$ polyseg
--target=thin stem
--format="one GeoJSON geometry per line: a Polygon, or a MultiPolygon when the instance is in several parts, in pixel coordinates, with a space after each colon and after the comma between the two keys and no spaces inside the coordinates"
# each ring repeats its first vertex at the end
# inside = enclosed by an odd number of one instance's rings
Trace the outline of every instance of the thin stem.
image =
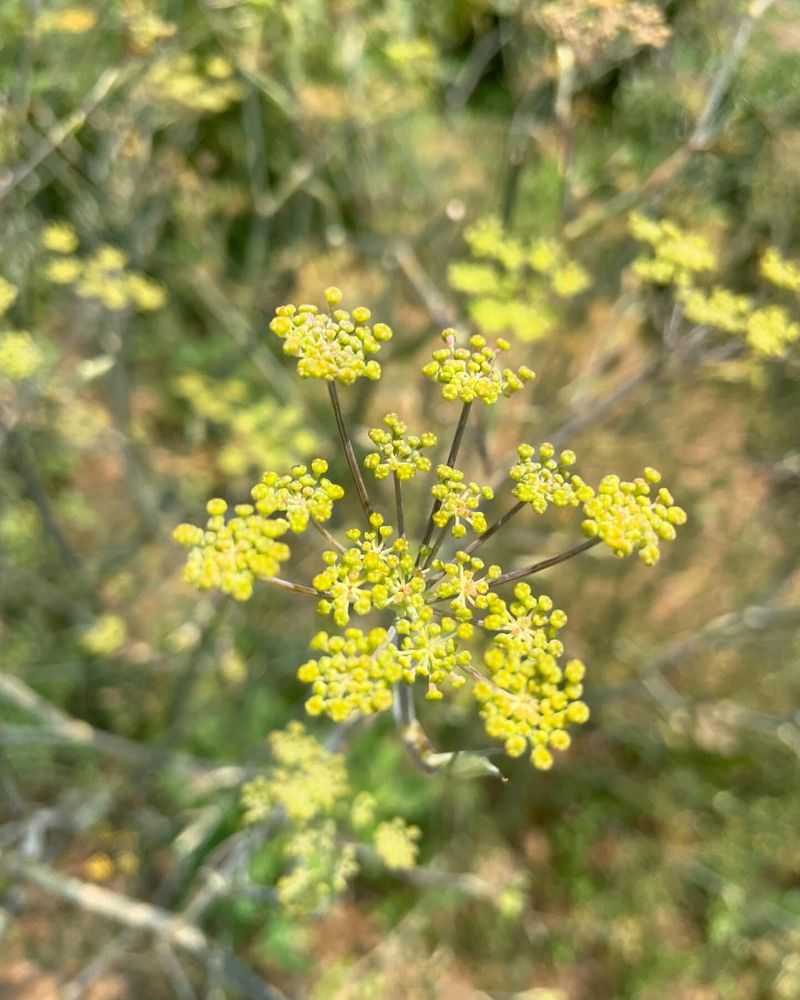
{"type": "MultiPolygon", "coordinates": [[[[515,506],[510,509],[495,522],[491,525],[479,536],[471,542],[467,548],[463,550],[465,554],[470,555],[474,552],[486,541],[502,528],[504,524],[508,521],[526,506],[525,502],[519,501],[515,506]]],[[[437,583],[445,574],[442,571],[428,580],[428,589],[437,583]]],[[[438,550],[438,545],[434,550],[431,556],[431,561],[438,550]]]]}
{"type": "Polygon", "coordinates": [[[319,598],[321,593],[312,587],[275,577],[266,577],[263,581],[271,585],[297,594],[319,598]]]}
{"type": "Polygon", "coordinates": [[[591,538],[557,555],[519,569],[504,574],[490,582],[488,586],[495,587],[539,572],[570,559],[600,543],[601,538],[591,538]]]}
{"type": "Polygon", "coordinates": [[[443,543],[448,533],[448,526],[444,525],[441,529],[436,540],[433,545],[427,557],[423,568],[427,568],[432,563],[443,543]]]}
{"type": "Polygon", "coordinates": [[[368,520],[373,512],[365,484],[356,459],[351,440],[344,418],[335,381],[328,381],[328,389],[340,438],[347,462],[363,509],[368,520]]]}
{"type": "MultiPolygon", "coordinates": [[[[448,467],[453,468],[462,442],[472,403],[466,401],[463,405],[450,450],[446,463],[448,467]]],[[[434,527],[434,517],[441,506],[441,501],[436,500],[432,507],[420,547],[416,562],[417,566],[421,564],[425,550],[430,540],[434,527]]]]}
{"type": "Polygon", "coordinates": [[[526,506],[525,502],[519,501],[509,510],[490,526],[464,550],[469,555],[475,551],[486,541],[498,531],[514,516],[526,506]]]}
{"type": "Polygon", "coordinates": [[[397,531],[399,537],[405,537],[404,513],[401,482],[396,472],[393,472],[395,501],[396,509],[397,531]]]}
{"type": "Polygon", "coordinates": [[[312,518],[311,521],[315,528],[330,545],[334,546],[341,554],[347,551],[346,547],[335,538],[330,531],[321,524],[312,518]]]}

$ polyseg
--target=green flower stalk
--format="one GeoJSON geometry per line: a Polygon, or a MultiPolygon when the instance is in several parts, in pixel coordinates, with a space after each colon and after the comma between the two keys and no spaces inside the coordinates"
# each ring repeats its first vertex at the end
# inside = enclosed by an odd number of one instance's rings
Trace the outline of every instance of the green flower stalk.
{"type": "MultiPolygon", "coordinates": [[[[296,361],[300,377],[326,380],[342,447],[368,524],[344,530],[341,541],[327,526],[346,491],[326,477],[328,463],[320,458],[284,473],[268,470],[251,492],[252,503],[238,505],[228,520],[225,500],[211,500],[207,526],[179,525],[174,537],[190,549],[184,577],[199,588],[217,587],[241,600],[250,597],[256,580],[317,599],[317,614],[331,622],[311,639],[312,657],[300,666],[297,679],[309,689],[306,712],[338,722],[389,710],[400,697],[405,730],[414,725],[413,694],[421,688],[427,701],[440,701],[462,688],[470,690],[489,737],[500,741],[510,758],[526,754],[535,768],[546,770],[553,764],[553,752],[570,746],[570,728],[588,721],[589,709],[583,698],[584,663],[567,656],[561,635],[568,618],[545,594],[535,593],[525,579],[602,543],[620,557],[636,553],[647,566],[659,560],[661,542],[673,540],[686,517],[653,468],[631,482],[607,474],[595,488],[577,473],[575,452],[521,443],[517,461],[508,471],[508,495],[515,505],[490,525],[484,507],[495,498],[492,488],[471,480],[456,466],[473,402],[491,406],[522,389],[535,375],[526,366],[504,367],[499,360],[512,346],[502,338],[493,345],[476,333],[461,347],[456,331],[449,328],[422,373],[439,385],[443,399],[462,402],[446,461],[435,465],[430,454],[438,437],[428,430],[413,435],[398,415],[390,412],[368,435],[373,448],[359,465],[337,390],[359,378],[380,379],[382,369],[373,357],[392,333],[385,323],[370,324],[369,309],[342,310],[340,290],[330,287],[325,294],[329,311],[310,305],[279,307],[269,327],[296,361]],[[587,537],[548,559],[505,569],[473,554],[526,508],[541,518],[552,506],[582,511],[575,528],[587,537]],[[320,554],[321,566],[310,584],[296,583],[277,575],[291,555],[284,536],[304,534],[313,525],[328,544],[320,554]],[[425,475],[431,477],[427,504],[433,501],[418,542],[406,535],[402,489],[425,475]],[[369,498],[360,466],[372,473],[377,491],[391,478],[393,489],[369,498]],[[437,555],[450,538],[460,543],[451,554],[437,555]]],[[[683,272],[706,267],[701,247],[672,229],[657,228],[649,239],[684,245],[683,272]]],[[[399,865],[412,855],[413,839],[387,826],[382,838],[399,865]]],[[[528,248],[527,267],[567,266],[553,247],[528,248]]],[[[769,266],[787,283],[793,274],[772,261],[769,266]]],[[[297,895],[306,893],[298,874],[297,895]]]]}

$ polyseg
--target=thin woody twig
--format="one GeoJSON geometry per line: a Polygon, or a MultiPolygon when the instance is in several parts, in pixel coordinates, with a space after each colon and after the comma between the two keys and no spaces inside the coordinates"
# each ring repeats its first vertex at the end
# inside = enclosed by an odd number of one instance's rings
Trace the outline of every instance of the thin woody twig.
{"type": "Polygon", "coordinates": [[[343,553],[347,551],[344,545],[337,540],[330,531],[312,517],[311,522],[314,527],[322,536],[330,544],[341,553],[343,553]]]}
{"type": "Polygon", "coordinates": [[[12,854],[6,854],[2,864],[14,875],[86,911],[110,920],[123,926],[148,932],[206,964],[213,960],[218,962],[228,981],[245,991],[249,1000],[287,1000],[286,995],[196,926],[184,920],[181,916],[156,906],[70,876],[66,876],[43,864],[26,860],[12,854]]]}
{"type": "Polygon", "coordinates": [[[317,598],[320,596],[319,592],[313,587],[297,583],[280,578],[274,577],[264,578],[264,582],[277,588],[301,595],[310,596],[317,598]]]}
{"type": "Polygon", "coordinates": [[[6,198],[10,192],[20,184],[73,133],[82,127],[93,110],[111,93],[124,77],[124,71],[122,66],[104,70],[86,95],[80,106],[54,127],[43,141],[26,161],[13,170],[7,180],[0,180],[0,202],[6,198]]]}
{"type": "Polygon", "coordinates": [[[720,64],[708,90],[708,98],[694,128],[683,144],[661,161],[642,182],[631,190],[622,192],[597,209],[576,218],[563,229],[563,238],[569,242],[581,239],[614,217],[629,210],[649,193],[671,182],[698,153],[706,150],[719,128],[718,115],[723,102],[730,90],[736,70],[758,22],[773,4],[775,0],[752,0],[739,24],[728,52],[720,64]]]}

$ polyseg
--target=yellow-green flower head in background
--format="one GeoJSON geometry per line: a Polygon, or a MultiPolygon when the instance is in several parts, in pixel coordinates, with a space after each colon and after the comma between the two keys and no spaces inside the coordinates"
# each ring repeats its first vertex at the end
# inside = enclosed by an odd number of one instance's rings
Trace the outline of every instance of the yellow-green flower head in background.
{"type": "Polygon", "coordinates": [[[748,296],[738,295],[723,287],[717,286],[707,293],[697,288],[690,286],[678,290],[678,299],[683,306],[685,317],[692,322],[704,326],[710,326],[730,334],[742,334],[746,332],[752,304],[748,296]]]}
{"type": "Polygon", "coordinates": [[[0,332],[0,375],[14,381],[29,379],[37,373],[44,363],[44,354],[27,331],[0,332]]]}
{"type": "Polygon", "coordinates": [[[349,385],[362,376],[375,381],[381,377],[380,364],[368,356],[379,352],[382,343],[392,338],[391,328],[382,322],[369,326],[370,311],[362,306],[350,312],[336,307],[343,296],[338,288],[328,288],[325,293],[332,312],[321,312],[317,306],[305,304],[298,306],[291,304],[280,306],[270,324],[270,330],[284,341],[283,349],[286,354],[298,358],[297,370],[301,377],[323,379],[349,385]]]}
{"type": "Polygon", "coordinates": [[[441,386],[442,398],[446,400],[460,399],[464,403],[470,403],[477,399],[487,405],[495,404],[501,396],[507,397],[522,389],[526,382],[535,378],[535,373],[525,366],[520,366],[516,372],[509,368],[501,368],[497,362],[499,352],[507,351],[511,345],[504,339],[498,339],[496,349],[488,346],[485,338],[476,334],[469,339],[469,348],[456,346],[457,336],[455,329],[443,330],[442,337],[447,346],[433,352],[433,360],[422,369],[423,373],[441,386]]]}
{"type": "Polygon", "coordinates": [[[0,275],[0,316],[4,315],[15,301],[18,295],[18,289],[16,286],[0,275]]]}
{"type": "Polygon", "coordinates": [[[418,843],[422,832],[415,826],[409,826],[405,821],[398,817],[380,824],[376,830],[374,838],[375,849],[382,859],[387,868],[394,869],[410,868],[415,865],[419,848],[418,843]]]}
{"type": "Polygon", "coordinates": [[[369,438],[378,450],[367,455],[364,460],[364,466],[372,472],[377,480],[385,479],[390,473],[394,473],[400,481],[407,481],[411,479],[419,472],[429,472],[432,461],[421,453],[423,449],[432,447],[437,441],[436,435],[428,431],[419,436],[407,434],[407,427],[394,412],[383,417],[385,428],[373,428],[369,433],[369,438]]]}
{"type": "Polygon", "coordinates": [[[771,305],[753,310],[747,318],[745,337],[747,342],[758,354],[768,357],[777,357],[785,353],[788,347],[800,340],[800,325],[792,320],[783,306],[771,305]]]}
{"type": "Polygon", "coordinates": [[[54,222],[45,227],[41,235],[41,243],[44,248],[55,253],[66,254],[72,254],[77,250],[79,243],[77,235],[73,227],[67,223],[59,222],[54,222]]]}
{"type": "Polygon", "coordinates": [[[617,556],[624,557],[636,552],[645,564],[652,565],[660,558],[660,541],[675,539],[677,526],[683,525],[687,518],[685,510],[675,505],[670,491],[661,486],[655,498],[651,497],[651,486],[660,482],[661,476],[655,469],[645,468],[643,476],[631,482],[622,481],[617,475],[605,476],[593,497],[585,502],[583,508],[586,519],[581,526],[584,534],[591,538],[600,538],[617,556]]]}
{"type": "Polygon", "coordinates": [[[769,281],[776,286],[794,292],[800,292],[800,266],[782,257],[776,249],[770,248],[765,253],[760,262],[760,274],[769,281]]]}
{"type": "Polygon", "coordinates": [[[655,221],[635,212],[629,216],[629,230],[636,240],[650,244],[654,253],[652,257],[639,256],[633,263],[633,272],[644,281],[662,285],[671,284],[681,287],[691,284],[695,274],[713,271],[717,264],[716,257],[705,238],[698,234],[687,232],[670,220],[655,221]]]}
{"type": "Polygon", "coordinates": [[[268,776],[262,776],[242,786],[242,800],[246,822],[263,821],[273,809],[282,808],[291,822],[299,826],[306,826],[333,809],[338,802],[351,793],[343,755],[328,751],[306,731],[302,723],[293,720],[286,728],[269,734],[269,744],[275,762],[268,776]]]}

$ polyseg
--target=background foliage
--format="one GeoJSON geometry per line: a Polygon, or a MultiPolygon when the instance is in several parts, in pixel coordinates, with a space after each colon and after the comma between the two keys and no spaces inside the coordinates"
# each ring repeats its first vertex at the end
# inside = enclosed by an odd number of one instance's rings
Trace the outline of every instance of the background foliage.
{"type": "MultiPolygon", "coordinates": [[[[680,318],[671,287],[643,285],[629,265],[642,250],[626,229],[632,207],[704,236],[719,255],[722,285],[765,301],[757,264],[768,247],[800,257],[800,37],[793,0],[675,0],[666,3],[365,0],[205,0],[200,4],[115,0],[84,7],[8,0],[0,6],[0,714],[0,985],[19,997],[315,997],[661,998],[746,1000],[800,996],[799,675],[800,368],[796,346],[766,360],[725,334],[697,335],[680,318]],[[324,393],[292,379],[265,324],[279,302],[313,300],[333,282],[394,327],[385,380],[347,395],[358,444],[388,409],[448,436],[447,412],[417,374],[442,326],[480,321],[528,331],[518,353],[539,374],[534,388],[486,421],[471,448],[489,476],[521,437],[573,446],[591,474],[657,465],[691,518],[656,570],[587,555],[546,576],[546,589],[569,613],[575,653],[585,659],[592,720],[549,774],[506,763],[507,784],[416,771],[387,717],[346,736],[350,788],[373,796],[377,823],[398,815],[421,829],[419,868],[393,870],[362,849],[360,876],[309,918],[275,899],[286,846],[279,831],[242,827],[239,785],[269,767],[268,734],[303,716],[296,667],[306,659],[308,630],[297,597],[259,588],[248,605],[196,594],[182,583],[172,526],[197,517],[209,495],[241,498],[265,468],[336,451],[324,393]],[[564,295],[546,277],[486,290],[476,286],[465,229],[491,213],[521,242],[552,241],[586,279],[564,295]],[[147,921],[131,924],[131,899],[147,903],[147,921]]],[[[537,557],[570,545],[566,522],[517,518],[503,539],[507,553],[537,557]]],[[[443,751],[482,745],[481,725],[455,709],[437,729],[443,751]]],[[[779,299],[797,321],[797,296],[779,299]]]]}

